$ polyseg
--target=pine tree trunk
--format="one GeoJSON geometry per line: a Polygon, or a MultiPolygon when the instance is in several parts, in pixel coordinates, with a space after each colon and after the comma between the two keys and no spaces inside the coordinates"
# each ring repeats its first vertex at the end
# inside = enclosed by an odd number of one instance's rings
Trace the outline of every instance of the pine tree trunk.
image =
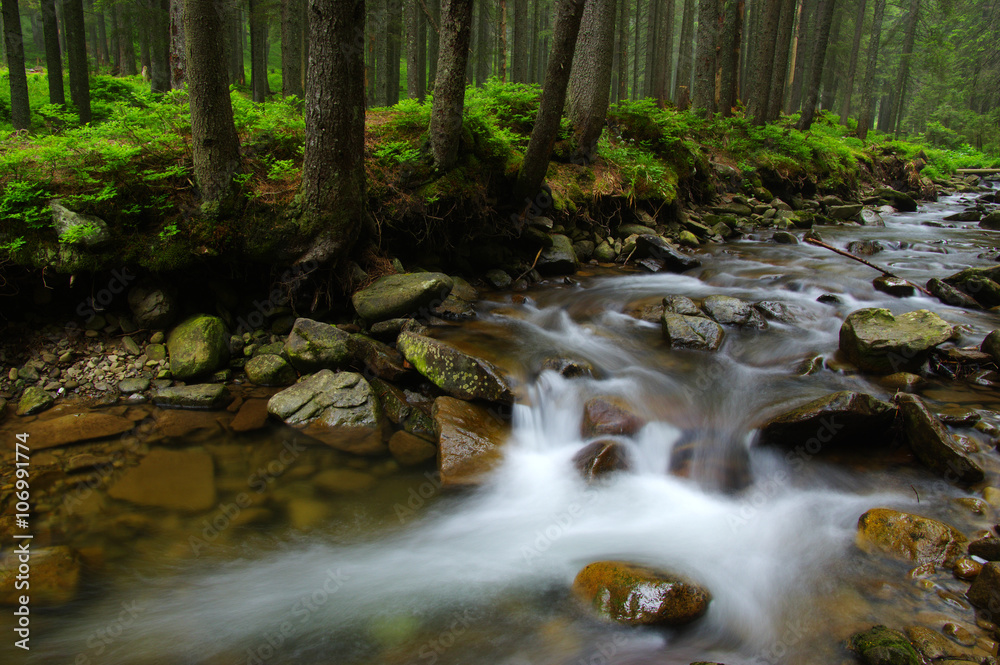
{"type": "Polygon", "coordinates": [[[480,5],[477,28],[478,36],[477,42],[480,46],[476,55],[476,85],[483,86],[490,75],[492,56],[492,41],[489,29],[490,24],[488,6],[484,3],[480,5]]]}
{"type": "Polygon", "coordinates": [[[871,125],[874,108],[873,98],[875,77],[878,66],[879,49],[881,37],[881,30],[885,7],[885,0],[875,0],[873,21],[871,30],[865,75],[862,87],[861,109],[858,124],[857,134],[860,139],[865,140],[871,125]]]}
{"type": "Polygon", "coordinates": [[[699,0],[698,13],[697,45],[695,69],[695,80],[692,101],[693,108],[703,110],[709,117],[716,112],[716,76],[720,29],[719,24],[720,17],[718,0],[699,0]]]}
{"type": "Polygon", "coordinates": [[[340,48],[344,44],[355,44],[356,32],[365,30],[365,0],[309,0],[310,48],[306,90],[306,138],[303,170],[305,227],[307,231],[320,234],[320,240],[303,259],[339,263],[355,244],[360,233],[366,228],[364,150],[364,48],[340,48]]]}
{"type": "Polygon", "coordinates": [[[517,83],[528,83],[528,51],[527,47],[528,29],[528,0],[513,0],[513,26],[511,56],[511,81],[517,83]]]}
{"type": "MultiPolygon", "coordinates": [[[[99,66],[102,62],[101,47],[97,35],[97,28],[95,20],[86,21],[86,30],[89,47],[88,51],[93,54],[95,65],[95,71],[99,71],[99,66]]],[[[84,4],[85,16],[94,16],[93,0],[85,0],[84,4]]]]}
{"type": "Polygon", "coordinates": [[[251,91],[253,101],[259,103],[266,101],[268,91],[267,84],[267,70],[266,37],[268,17],[267,12],[266,0],[249,0],[250,47],[251,53],[251,91]]]}
{"type": "Polygon", "coordinates": [[[422,104],[425,99],[427,91],[427,18],[422,8],[418,6],[417,17],[417,66],[419,73],[419,98],[422,104]]]}
{"type": "Polygon", "coordinates": [[[63,5],[64,29],[66,35],[68,74],[71,100],[77,111],[81,124],[87,124],[92,120],[89,87],[89,75],[85,39],[85,26],[82,0],[65,0],[63,5]]]}
{"type": "Polygon", "coordinates": [[[213,217],[226,209],[233,195],[233,175],[240,170],[239,142],[235,128],[226,72],[220,64],[224,62],[224,49],[221,37],[223,28],[222,9],[215,0],[184,0],[184,22],[186,75],[188,87],[192,137],[192,149],[194,173],[205,213],[213,217]]]}
{"type": "Polygon", "coordinates": [[[799,25],[797,31],[795,45],[795,56],[793,76],[789,92],[786,112],[790,114],[800,110],[806,78],[806,74],[809,70],[809,63],[812,47],[815,41],[816,8],[821,0],[803,1],[799,25]]]}
{"type": "Polygon", "coordinates": [[[725,0],[724,9],[724,26],[720,52],[720,80],[719,111],[726,117],[731,116],[739,100],[739,65],[740,61],[744,11],[744,0],[725,0]]]}
{"type": "Polygon", "coordinates": [[[441,17],[440,49],[430,123],[430,146],[436,168],[441,171],[449,170],[457,163],[461,136],[465,86],[465,74],[471,38],[472,0],[442,0],[441,17]]]}
{"type": "Polygon", "coordinates": [[[149,0],[150,26],[150,83],[151,91],[157,93],[163,93],[170,90],[170,69],[169,8],[169,0],[149,0]]]}
{"type": "Polygon", "coordinates": [[[562,113],[565,103],[568,84],[585,3],[584,0],[556,0],[556,22],[554,27],[551,54],[549,58],[538,113],[518,176],[515,194],[515,199],[522,210],[531,205],[545,178],[551,153],[558,133],[562,113]]]}
{"type": "Polygon", "coordinates": [[[777,31],[777,36],[766,117],[766,121],[774,121],[780,118],[788,74],[788,70],[796,4],[796,0],[778,0],[781,4],[780,16],[777,31]]]}
{"type": "Polygon", "coordinates": [[[374,44],[376,65],[375,86],[376,91],[375,98],[375,106],[388,106],[388,74],[387,70],[388,56],[388,11],[390,0],[377,0],[378,4],[374,19],[374,44]]]}
{"type": "Polygon", "coordinates": [[[574,163],[589,164],[596,156],[597,144],[605,123],[608,109],[615,34],[615,22],[608,17],[614,17],[616,12],[615,0],[586,0],[580,27],[568,87],[567,115],[574,128],[574,163]]]}
{"type": "Polygon", "coordinates": [[[497,70],[499,80],[507,82],[507,0],[499,0],[500,12],[500,23],[498,31],[498,63],[497,70]]]}
{"type": "MultiPolygon", "coordinates": [[[[303,0],[281,0],[281,51],[282,73],[282,97],[294,96],[300,99],[304,97],[302,82],[302,49],[303,23],[305,19],[304,4],[303,0]]],[[[357,35],[351,44],[356,46],[357,35]]]]}
{"type": "Polygon", "coordinates": [[[658,65],[656,54],[662,43],[660,36],[660,6],[664,0],[649,0],[647,8],[645,52],[644,87],[645,97],[658,97],[656,69],[658,65]]]}
{"type": "Polygon", "coordinates": [[[405,21],[407,28],[407,98],[422,100],[424,92],[422,88],[423,77],[419,67],[419,47],[418,0],[405,0],[405,21]]]}
{"type": "Polygon", "coordinates": [[[539,16],[539,0],[534,0],[532,4],[531,11],[532,16],[531,21],[532,26],[530,31],[529,44],[528,73],[528,81],[531,83],[537,83],[536,75],[538,58],[538,35],[540,27],[539,16]]]}
{"type": "Polygon", "coordinates": [[[863,33],[864,21],[867,5],[867,0],[857,0],[858,10],[855,19],[855,32],[851,50],[847,76],[845,82],[844,100],[841,107],[840,124],[846,126],[851,108],[851,104],[857,67],[863,33]]]}
{"type": "Polygon", "coordinates": [[[634,37],[633,46],[632,92],[631,99],[639,99],[643,93],[640,83],[640,38],[641,32],[640,25],[640,21],[642,14],[642,0],[636,0],[634,37]]]}
{"type": "Polygon", "coordinates": [[[763,0],[763,8],[758,3],[756,11],[760,11],[757,34],[751,42],[753,45],[752,62],[748,67],[747,116],[752,117],[755,124],[762,125],[767,122],[767,111],[769,107],[769,96],[773,70],[775,66],[775,43],[777,39],[777,32],[781,11],[782,0],[763,0]]]}
{"type": "Polygon", "coordinates": [[[170,0],[170,73],[172,89],[182,89],[186,80],[186,55],[187,51],[185,41],[185,18],[186,0],[170,0]]]}
{"type": "Polygon", "coordinates": [[[919,19],[920,7],[920,0],[911,0],[908,14],[900,63],[894,88],[896,99],[893,107],[895,111],[891,119],[889,131],[899,135],[899,126],[902,115],[902,110],[905,99],[904,92],[908,85],[909,71],[915,42],[916,30],[919,19]]]}
{"type": "Polygon", "coordinates": [[[62,61],[58,36],[58,32],[54,0],[41,0],[40,7],[42,13],[49,95],[50,103],[65,107],[65,97],[62,67],[62,61]]]}
{"type": "Polygon", "coordinates": [[[100,64],[107,65],[110,63],[109,54],[108,40],[105,16],[102,8],[96,7],[93,0],[89,0],[89,6],[93,12],[97,31],[98,49],[97,57],[100,64]]]}
{"type": "Polygon", "coordinates": [[[629,29],[629,0],[619,0],[618,33],[617,41],[618,45],[616,50],[618,59],[617,74],[617,88],[615,96],[615,101],[621,101],[628,98],[628,45],[630,40],[629,29]]]}
{"type": "Polygon", "coordinates": [[[685,109],[689,106],[691,95],[691,85],[693,61],[695,0],[684,0],[680,40],[679,47],[676,92],[674,100],[678,108],[685,109]]]}
{"type": "Polygon", "coordinates": [[[119,17],[121,32],[119,39],[119,45],[121,49],[121,71],[122,75],[133,76],[139,73],[136,67],[136,54],[134,36],[134,12],[132,7],[126,4],[119,8],[119,17]]]}
{"type": "Polygon", "coordinates": [[[150,77],[150,46],[149,23],[148,16],[140,16],[136,23],[139,46],[139,51],[140,71],[144,77],[150,77]]]}
{"type": "Polygon", "coordinates": [[[834,107],[841,70],[842,47],[840,43],[840,28],[842,24],[842,7],[844,3],[840,2],[834,16],[823,74],[820,106],[824,110],[830,111],[834,107]]]}
{"type": "Polygon", "coordinates": [[[822,0],[817,15],[816,41],[810,60],[810,71],[808,79],[804,82],[806,87],[805,100],[803,104],[802,113],[798,125],[799,130],[808,130],[813,122],[820,91],[820,85],[822,77],[835,7],[835,0],[822,0]]]}
{"type": "Polygon", "coordinates": [[[657,17],[658,24],[657,33],[662,36],[655,46],[656,61],[655,70],[656,75],[655,84],[655,97],[661,101],[669,100],[672,88],[673,65],[675,0],[653,0],[659,4],[659,9],[657,17]]]}
{"type": "Polygon", "coordinates": [[[400,72],[402,24],[401,20],[402,8],[402,0],[389,0],[388,7],[387,44],[387,105],[394,105],[399,102],[400,84],[400,72]]]}
{"type": "Polygon", "coordinates": [[[425,6],[427,10],[425,13],[428,24],[428,46],[427,54],[428,76],[428,89],[432,91],[437,71],[437,63],[439,55],[440,7],[440,0],[425,0],[425,6]]]}
{"type": "Polygon", "coordinates": [[[15,130],[30,130],[30,110],[25,62],[23,38],[18,4],[17,0],[2,0],[0,6],[2,10],[5,50],[7,56],[10,97],[11,122],[15,130]]]}
{"type": "Polygon", "coordinates": [[[120,9],[117,3],[108,4],[111,29],[110,42],[110,48],[112,69],[111,73],[116,76],[122,74],[121,47],[121,30],[120,9]]]}
{"type": "Polygon", "coordinates": [[[243,46],[241,36],[242,29],[241,10],[236,2],[230,1],[225,6],[223,18],[226,37],[226,53],[229,85],[245,85],[243,46]]]}

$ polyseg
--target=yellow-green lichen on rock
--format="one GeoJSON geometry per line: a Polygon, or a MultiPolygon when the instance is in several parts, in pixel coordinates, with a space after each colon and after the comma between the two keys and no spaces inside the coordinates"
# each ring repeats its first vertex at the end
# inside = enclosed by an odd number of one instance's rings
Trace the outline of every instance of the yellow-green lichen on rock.
{"type": "Polygon", "coordinates": [[[480,399],[493,402],[513,403],[513,395],[509,383],[498,368],[487,360],[474,357],[445,342],[404,330],[397,339],[397,348],[410,363],[424,376],[447,393],[460,399],[469,400],[480,399]]]}

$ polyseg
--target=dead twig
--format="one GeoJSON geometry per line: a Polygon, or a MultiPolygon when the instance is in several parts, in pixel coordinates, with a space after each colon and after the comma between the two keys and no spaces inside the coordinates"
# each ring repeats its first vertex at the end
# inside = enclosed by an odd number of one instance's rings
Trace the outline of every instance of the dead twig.
{"type": "Polygon", "coordinates": [[[867,260],[818,240],[811,238],[806,238],[805,241],[809,243],[832,251],[840,255],[854,260],[882,273],[883,275],[897,279],[901,279],[926,295],[930,296],[934,295],[923,287],[899,276],[867,260]]]}

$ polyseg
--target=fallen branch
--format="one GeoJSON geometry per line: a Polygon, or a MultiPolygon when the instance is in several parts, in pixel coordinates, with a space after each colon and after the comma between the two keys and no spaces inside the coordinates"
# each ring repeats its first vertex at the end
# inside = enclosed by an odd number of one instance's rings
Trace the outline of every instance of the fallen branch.
{"type": "Polygon", "coordinates": [[[531,266],[513,281],[516,282],[525,276],[532,271],[535,267],[537,263],[544,248],[540,248],[531,266]]]}
{"type": "Polygon", "coordinates": [[[818,240],[811,238],[806,238],[805,242],[827,249],[845,257],[852,259],[869,267],[881,273],[885,276],[903,280],[904,281],[926,295],[933,297],[933,295],[923,287],[897,275],[885,269],[862,258],[818,240]]]}

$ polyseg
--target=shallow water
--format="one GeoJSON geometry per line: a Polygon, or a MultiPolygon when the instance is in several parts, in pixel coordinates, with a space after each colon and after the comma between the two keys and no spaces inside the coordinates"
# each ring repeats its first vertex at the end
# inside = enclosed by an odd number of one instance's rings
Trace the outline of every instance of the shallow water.
{"type": "MultiPolygon", "coordinates": [[[[703,267],[687,274],[621,274],[593,268],[572,282],[539,286],[517,300],[500,293],[482,303],[478,320],[434,332],[493,359],[520,380],[512,434],[502,465],[478,491],[441,493],[430,468],[401,472],[392,462],[358,460],[314,446],[275,467],[289,433],[276,428],[240,440],[213,429],[181,444],[203,448],[215,459],[220,509],[194,516],[125,506],[94,490],[67,519],[67,539],[102,564],[77,603],[57,610],[37,610],[28,663],[504,663],[512,665],[576,663],[852,663],[841,643],[854,631],[874,624],[939,626],[955,620],[984,636],[949,571],[933,575],[923,585],[906,578],[907,566],[863,556],[852,545],[858,516],[871,507],[891,506],[944,519],[970,534],[993,524],[950,500],[979,493],[947,486],[919,467],[902,448],[856,451],[782,451],[752,446],[754,427],[790,406],[835,390],[852,389],[891,396],[875,379],[841,371],[834,353],[843,317],[858,307],[886,307],[897,313],[926,307],[965,329],[959,346],[977,345],[997,323],[996,314],[955,309],[928,297],[897,299],[873,290],[873,270],[817,247],[741,241],[703,250],[703,267]],[[704,584],[714,596],[707,616],[684,631],[625,630],[590,619],[567,593],[576,571],[593,560],[627,559],[669,568],[704,584]],[[716,354],[669,350],[658,327],[623,314],[628,307],[670,294],[698,297],[722,293],[752,301],[779,300],[796,308],[796,322],[743,333],[727,329],[724,347],[716,354]],[[587,487],[571,467],[571,457],[585,443],[578,434],[583,402],[592,395],[622,395],[650,422],[630,443],[635,470],[587,487]],[[310,482],[317,470],[344,467],[372,475],[374,487],[354,494],[327,494],[310,482]],[[568,380],[537,368],[551,355],[592,362],[598,378],[568,380]],[[259,518],[234,527],[226,509],[241,492],[252,497],[259,518]],[[826,368],[804,377],[801,363],[821,356],[826,368]],[[826,292],[840,296],[837,305],[816,302],[826,292]]],[[[916,283],[991,261],[976,256],[994,245],[997,235],[967,223],[951,229],[924,226],[961,207],[961,197],[949,197],[916,213],[886,215],[886,228],[822,227],[823,240],[840,247],[855,239],[879,239],[888,248],[871,259],[916,283]]],[[[995,389],[968,383],[931,381],[921,392],[935,408],[1000,409],[995,389]]],[[[986,436],[964,429],[986,451],[975,455],[996,485],[1000,462],[986,436]]],[[[22,659],[4,640],[0,653],[22,659]]],[[[9,613],[0,622],[8,635],[9,613]]]]}

